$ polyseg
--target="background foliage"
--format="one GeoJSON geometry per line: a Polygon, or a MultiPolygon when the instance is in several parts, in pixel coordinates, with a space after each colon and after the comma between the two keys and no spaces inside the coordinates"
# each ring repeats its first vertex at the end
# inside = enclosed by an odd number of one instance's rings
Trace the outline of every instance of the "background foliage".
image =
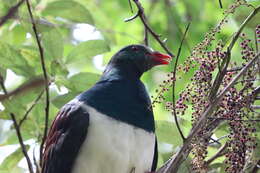
{"type": "MultiPolygon", "coordinates": [[[[105,65],[113,54],[124,46],[137,43],[143,43],[143,26],[139,19],[126,23],[124,19],[132,15],[127,0],[110,1],[106,0],[31,0],[33,12],[40,35],[44,51],[46,66],[49,77],[52,82],[50,86],[50,123],[61,106],[81,92],[91,87],[99,78],[105,65]]],[[[223,1],[224,10],[220,8],[218,0],[199,0],[195,1],[181,0],[143,0],[142,4],[151,27],[164,38],[168,39],[166,43],[172,52],[176,54],[186,26],[190,20],[191,24],[183,46],[179,62],[181,65],[190,54],[194,46],[203,40],[205,33],[215,26],[224,17],[223,12],[234,0],[223,1]]],[[[45,103],[44,86],[34,88],[21,94],[13,96],[2,102],[0,117],[0,172],[6,172],[19,173],[26,172],[27,168],[9,112],[14,113],[18,122],[25,118],[21,125],[21,132],[31,159],[34,152],[37,159],[40,144],[44,129],[45,103]],[[27,114],[28,110],[33,105],[32,110],[27,114]]],[[[24,3],[11,19],[0,28],[0,74],[8,92],[10,92],[23,84],[39,78],[42,74],[38,48],[35,39],[26,5],[24,3]]],[[[161,104],[156,104],[154,111],[156,122],[156,130],[159,142],[159,166],[168,160],[170,156],[178,150],[182,144],[182,140],[173,121],[171,113],[165,110],[164,100],[161,104]]],[[[154,68],[143,76],[142,79],[151,95],[156,96],[156,91],[173,67],[173,63],[168,66],[154,68]]],[[[228,40],[248,14],[253,10],[249,7],[240,6],[235,14],[228,17],[228,23],[224,24],[222,31],[217,35],[217,39],[228,40]]],[[[186,73],[177,73],[176,92],[177,97],[189,83],[196,69],[195,68],[186,73]]],[[[185,136],[189,133],[192,125],[191,120],[191,110],[188,109],[184,116],[179,117],[181,128],[185,136]]],[[[245,27],[244,31],[248,38],[255,38],[254,31],[259,22],[260,14],[245,27]]],[[[16,4],[17,0],[0,0],[0,16],[4,16],[12,6],[16,4]]],[[[225,167],[224,161],[225,157],[219,157],[211,163],[210,167],[213,171],[223,172],[225,167]]],[[[226,142],[228,138],[224,138],[208,148],[207,158],[212,157],[221,145],[226,142]]],[[[230,133],[223,124],[212,136],[217,139],[230,133]]],[[[189,163],[192,156],[188,157],[179,172],[189,172],[191,168],[189,163]]],[[[149,37],[150,46],[155,50],[164,51],[153,38],[149,37]]],[[[235,46],[233,61],[240,62],[239,46],[235,46]]],[[[247,0],[252,6],[260,5],[259,0],[247,0]]],[[[259,149],[254,152],[254,159],[259,161],[260,157],[259,149]]],[[[164,95],[167,101],[171,100],[172,92],[168,92],[164,95]]],[[[256,128],[259,135],[260,128],[256,128]]],[[[260,140],[258,136],[256,141],[260,140]]]]}

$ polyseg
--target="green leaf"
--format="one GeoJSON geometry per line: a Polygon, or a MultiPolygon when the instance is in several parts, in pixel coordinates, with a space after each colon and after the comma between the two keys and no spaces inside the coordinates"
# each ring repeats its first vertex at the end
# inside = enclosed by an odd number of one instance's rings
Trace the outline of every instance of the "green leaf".
{"type": "MultiPolygon", "coordinates": [[[[42,73],[42,69],[39,55],[39,51],[37,47],[31,46],[23,46],[19,49],[22,51],[20,51],[22,55],[27,61],[30,66],[32,66],[35,71],[35,76],[37,75],[41,75],[42,73]]],[[[48,66],[46,65],[47,70],[48,72],[48,66]]]]}
{"type": "Polygon", "coordinates": [[[59,75],[66,77],[68,74],[69,73],[68,70],[65,65],[59,62],[60,61],[55,61],[55,60],[51,62],[51,66],[50,69],[51,67],[51,72],[49,73],[53,76],[57,76],[56,77],[59,75]]]}
{"type": "Polygon", "coordinates": [[[42,37],[43,45],[45,52],[49,55],[50,59],[55,59],[62,58],[63,54],[63,47],[64,49],[63,43],[63,39],[61,34],[57,29],[53,29],[47,32],[42,33],[43,35],[42,37]]]}
{"type": "Polygon", "coordinates": [[[0,60],[2,68],[6,69],[8,68],[12,70],[19,75],[28,76],[32,76],[33,73],[34,75],[34,70],[28,64],[25,58],[21,55],[20,50],[17,49],[8,44],[1,42],[0,43],[0,60]]]}
{"type": "Polygon", "coordinates": [[[65,87],[66,87],[72,91],[81,92],[87,89],[88,89],[96,83],[100,77],[100,75],[98,74],[85,72],[83,73],[79,73],[70,77],[66,83],[64,83],[65,87]]]}
{"type": "Polygon", "coordinates": [[[69,63],[77,61],[84,58],[84,59],[91,58],[94,56],[101,54],[110,50],[110,49],[108,45],[105,40],[88,40],[90,41],[83,42],[78,45],[70,52],[66,58],[66,63],[69,63]]]}
{"type": "Polygon", "coordinates": [[[3,101],[2,103],[5,108],[5,110],[1,112],[0,111],[1,118],[8,119],[10,119],[10,112],[14,113],[16,116],[17,120],[20,120],[21,118],[28,108],[28,106],[32,103],[42,90],[43,85],[42,87],[32,89],[29,91],[21,94],[15,95],[3,101]]]}
{"type": "Polygon", "coordinates": [[[158,139],[158,141],[167,143],[172,144],[173,144],[174,147],[181,145],[182,143],[181,139],[180,134],[179,134],[175,124],[173,122],[165,121],[156,121],[156,131],[158,139]]]}
{"type": "Polygon", "coordinates": [[[62,106],[71,100],[80,93],[69,92],[71,93],[63,94],[65,95],[60,95],[53,99],[52,102],[53,105],[60,109],[62,106]]]}
{"type": "MultiPolygon", "coordinates": [[[[217,138],[219,138],[226,135],[230,133],[228,128],[229,128],[228,124],[225,122],[223,123],[221,123],[217,128],[214,133],[215,134],[217,138]]],[[[224,139],[225,141],[225,138],[224,139]]]]}
{"type": "Polygon", "coordinates": [[[21,25],[17,24],[11,24],[13,25],[12,29],[9,27],[4,27],[0,29],[2,29],[1,40],[3,40],[8,43],[13,45],[17,45],[18,46],[24,43],[26,39],[26,31],[21,25]]]}
{"type": "Polygon", "coordinates": [[[56,1],[48,3],[42,14],[46,16],[61,17],[65,19],[67,19],[77,23],[83,23],[94,24],[94,22],[91,14],[84,6],[77,2],[73,1],[69,1],[59,0],[61,1],[56,1]]]}
{"type": "MultiPolygon", "coordinates": [[[[13,168],[15,168],[20,160],[24,157],[23,152],[22,154],[22,149],[19,147],[17,150],[7,157],[5,159],[0,166],[0,172],[5,171],[7,171],[12,172],[13,168]]],[[[26,145],[26,149],[28,150],[29,149],[29,145],[26,145]]]]}
{"type": "Polygon", "coordinates": [[[10,130],[10,126],[7,127],[7,124],[11,125],[9,124],[11,124],[10,122],[12,121],[8,121],[0,119],[0,147],[1,145],[5,145],[5,144],[8,139],[14,132],[13,130],[10,130]]]}

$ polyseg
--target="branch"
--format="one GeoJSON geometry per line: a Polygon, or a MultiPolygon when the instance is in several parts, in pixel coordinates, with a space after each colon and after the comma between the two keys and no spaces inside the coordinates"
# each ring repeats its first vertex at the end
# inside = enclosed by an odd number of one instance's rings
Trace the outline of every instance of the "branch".
{"type": "Polygon", "coordinates": [[[221,9],[223,8],[222,2],[223,1],[219,0],[219,4],[221,9]]]}
{"type": "Polygon", "coordinates": [[[169,50],[163,41],[161,41],[160,36],[154,32],[148,24],[145,17],[144,12],[144,10],[140,2],[138,1],[140,0],[133,0],[133,1],[136,5],[138,9],[137,15],[136,13],[133,17],[132,17],[128,19],[125,20],[125,22],[129,22],[129,21],[133,20],[139,16],[139,17],[141,20],[145,28],[157,41],[166,52],[172,57],[174,57],[173,53],[169,50]]]}
{"type": "Polygon", "coordinates": [[[46,99],[45,116],[45,127],[43,136],[42,141],[40,147],[40,164],[42,160],[43,149],[43,146],[45,142],[47,135],[48,130],[49,116],[49,107],[50,103],[49,98],[49,85],[47,72],[45,64],[44,55],[44,51],[41,45],[40,40],[34,19],[31,9],[31,7],[29,1],[30,0],[26,0],[27,7],[30,17],[32,25],[32,28],[34,32],[37,43],[39,49],[41,65],[43,73],[45,80],[45,87],[46,99]]]}
{"type": "Polygon", "coordinates": [[[225,155],[226,151],[225,153],[225,149],[226,149],[228,145],[226,142],[224,145],[220,147],[216,154],[214,155],[206,161],[207,166],[208,165],[216,159],[224,155],[225,155]]]}
{"type": "Polygon", "coordinates": [[[34,107],[38,102],[41,98],[44,92],[43,90],[35,100],[28,110],[26,112],[23,117],[20,121],[19,123],[19,127],[21,127],[22,123],[26,120],[29,114],[32,110],[34,107]]]}
{"type": "Polygon", "coordinates": [[[24,94],[24,93],[41,86],[44,85],[45,81],[43,78],[38,78],[40,79],[35,79],[32,81],[24,84],[18,88],[8,93],[7,92],[6,87],[5,89],[4,84],[2,80],[0,80],[0,82],[1,86],[6,94],[0,95],[0,101],[3,101],[11,97],[12,96],[18,95],[20,94],[24,94]]]}
{"type": "Polygon", "coordinates": [[[7,20],[8,20],[12,17],[13,17],[16,12],[21,5],[22,5],[25,0],[20,0],[18,3],[9,9],[6,15],[0,18],[0,26],[1,26],[7,22],[7,20]]]}
{"type": "Polygon", "coordinates": [[[181,52],[181,49],[187,33],[190,26],[190,24],[189,22],[186,28],[182,39],[178,50],[176,59],[173,70],[173,75],[172,86],[173,96],[172,94],[173,109],[173,113],[175,122],[180,135],[181,135],[181,137],[184,143],[185,139],[185,138],[183,134],[179,125],[176,112],[175,101],[175,94],[176,74],[178,62],[181,52]]]}

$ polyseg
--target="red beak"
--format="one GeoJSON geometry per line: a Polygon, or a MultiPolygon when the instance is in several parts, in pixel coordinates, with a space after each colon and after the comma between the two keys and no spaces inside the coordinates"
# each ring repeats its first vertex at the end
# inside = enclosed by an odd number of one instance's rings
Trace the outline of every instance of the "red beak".
{"type": "Polygon", "coordinates": [[[158,52],[154,52],[152,53],[151,54],[152,60],[154,61],[155,65],[165,65],[169,64],[172,58],[170,58],[172,57],[166,54],[163,54],[158,52]]]}

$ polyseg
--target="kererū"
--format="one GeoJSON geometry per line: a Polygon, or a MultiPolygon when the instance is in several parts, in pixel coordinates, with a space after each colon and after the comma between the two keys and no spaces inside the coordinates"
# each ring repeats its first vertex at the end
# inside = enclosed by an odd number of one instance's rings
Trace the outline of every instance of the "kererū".
{"type": "Polygon", "coordinates": [[[155,126],[152,108],[150,99],[144,85],[140,80],[141,75],[146,71],[157,65],[168,64],[171,57],[167,55],[156,52],[145,46],[141,45],[130,45],[117,52],[111,59],[100,79],[93,87],[79,95],[62,107],[52,124],[45,143],[42,166],[42,173],[142,173],[155,171],[157,162],[157,143],[155,133],[155,126]]]}

